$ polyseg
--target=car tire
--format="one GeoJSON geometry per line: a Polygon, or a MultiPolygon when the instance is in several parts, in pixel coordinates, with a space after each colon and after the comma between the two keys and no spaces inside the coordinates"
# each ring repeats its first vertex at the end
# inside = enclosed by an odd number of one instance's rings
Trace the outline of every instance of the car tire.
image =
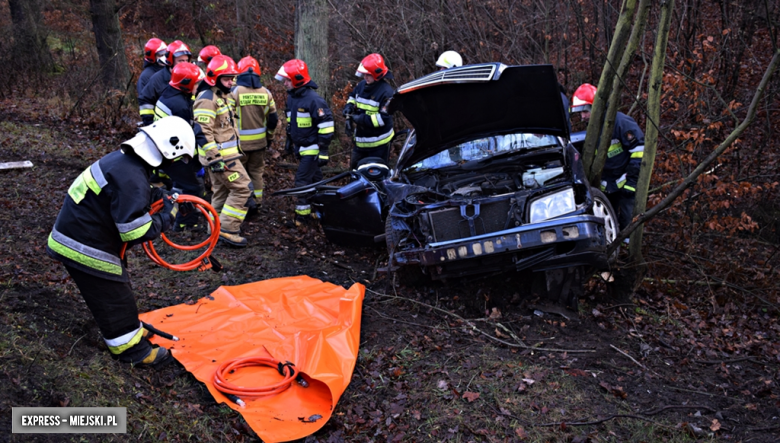
{"type": "Polygon", "coordinates": [[[414,286],[422,284],[426,281],[426,276],[418,265],[411,265],[403,266],[394,261],[393,254],[399,244],[401,239],[397,231],[392,228],[391,217],[387,216],[385,223],[385,238],[389,257],[388,264],[389,273],[393,281],[405,286],[414,286]]]}
{"type": "Polygon", "coordinates": [[[609,246],[615,239],[619,231],[618,217],[608,198],[603,192],[596,188],[591,188],[591,192],[593,199],[593,214],[598,217],[602,218],[604,222],[606,241],[606,245],[609,246]]]}

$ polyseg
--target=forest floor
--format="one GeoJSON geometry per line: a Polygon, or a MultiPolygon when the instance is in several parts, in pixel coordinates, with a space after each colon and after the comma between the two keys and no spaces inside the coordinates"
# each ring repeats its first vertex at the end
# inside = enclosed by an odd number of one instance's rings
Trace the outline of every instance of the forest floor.
{"type": "MultiPolygon", "coordinates": [[[[376,272],[388,259],[383,248],[357,250],[328,244],[318,226],[298,230],[285,227],[293,208],[291,199],[266,197],[258,214],[246,220],[244,232],[251,246],[241,249],[219,246],[215,252],[226,268],[225,272],[177,273],[153,265],[138,247],[130,253],[129,267],[141,312],[204,298],[221,285],[233,285],[286,276],[306,275],[346,287],[358,282],[366,285],[359,356],[352,380],[327,424],[304,442],[390,442],[411,441],[500,442],[523,441],[778,441],[780,430],[780,333],[777,292],[769,281],[777,281],[777,271],[771,263],[778,244],[752,238],[712,239],[713,256],[728,250],[734,267],[752,260],[761,271],[752,287],[738,286],[726,278],[733,269],[724,269],[717,279],[692,276],[723,257],[693,255],[685,244],[672,244],[649,224],[645,250],[650,267],[647,280],[630,299],[614,300],[606,284],[594,277],[589,281],[578,311],[540,312],[535,299],[518,295],[524,282],[512,275],[408,287],[394,284],[389,276],[376,272]]],[[[116,148],[124,135],[48,119],[44,113],[11,108],[19,103],[4,102],[0,124],[0,161],[32,160],[34,168],[0,172],[0,409],[0,434],[13,441],[252,441],[258,438],[238,413],[214,400],[203,385],[176,363],[158,372],[130,368],[111,359],[88,309],[62,266],[45,255],[46,240],[71,181],[92,162],[116,148]],[[11,408],[21,406],[122,406],[128,409],[127,435],[11,435],[11,408]]],[[[266,193],[291,186],[293,171],[270,160],[266,193]]]]}

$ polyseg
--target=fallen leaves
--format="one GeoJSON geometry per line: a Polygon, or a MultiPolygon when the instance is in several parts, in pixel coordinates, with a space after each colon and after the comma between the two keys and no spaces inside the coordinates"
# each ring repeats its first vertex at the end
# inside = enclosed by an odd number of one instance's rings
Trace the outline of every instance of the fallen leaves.
{"type": "Polygon", "coordinates": [[[618,398],[623,399],[627,398],[627,394],[622,387],[618,386],[613,386],[603,381],[599,383],[600,388],[601,387],[618,398]]]}
{"type": "Polygon", "coordinates": [[[471,403],[478,399],[481,395],[479,393],[471,392],[468,391],[463,394],[462,398],[466,399],[469,403],[471,403]]]}

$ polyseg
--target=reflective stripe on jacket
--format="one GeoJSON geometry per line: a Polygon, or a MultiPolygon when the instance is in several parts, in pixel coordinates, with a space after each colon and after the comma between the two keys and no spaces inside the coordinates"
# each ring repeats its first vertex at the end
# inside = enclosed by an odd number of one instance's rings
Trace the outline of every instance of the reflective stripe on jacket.
{"type": "Polygon", "coordinates": [[[271,114],[276,115],[276,105],[271,92],[260,84],[259,76],[252,73],[245,73],[237,76],[236,85],[230,93],[235,104],[241,148],[244,151],[253,151],[267,148],[269,140],[273,140],[275,125],[278,119],[269,118],[271,114]]]}
{"type": "Polygon", "coordinates": [[[356,124],[355,141],[358,148],[374,148],[389,143],[394,136],[393,119],[391,115],[387,113],[386,106],[388,101],[392,96],[395,90],[383,79],[368,85],[364,80],[359,83],[351,93],[347,102],[355,105],[355,110],[353,114],[353,120],[356,124]]]}
{"type": "Polygon", "coordinates": [[[153,239],[159,236],[169,214],[149,214],[151,191],[149,180],[150,167],[135,155],[115,151],[91,165],[76,178],[70,187],[47,243],[47,253],[55,259],[95,276],[122,282],[128,281],[127,273],[120,259],[120,253],[124,243],[134,244],[153,239]]]}
{"type": "Polygon", "coordinates": [[[229,95],[222,92],[215,86],[200,93],[197,98],[194,105],[194,119],[200,126],[206,141],[206,143],[198,148],[201,163],[205,166],[222,161],[228,161],[242,156],[239,146],[239,140],[233,111],[227,100],[229,95]]]}

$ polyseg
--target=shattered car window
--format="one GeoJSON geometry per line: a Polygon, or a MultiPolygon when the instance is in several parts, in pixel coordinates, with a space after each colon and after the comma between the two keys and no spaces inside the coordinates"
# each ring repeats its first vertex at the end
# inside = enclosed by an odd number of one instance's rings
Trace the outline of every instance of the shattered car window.
{"type": "Polygon", "coordinates": [[[419,170],[436,169],[455,165],[467,161],[484,159],[503,153],[557,145],[557,138],[550,135],[519,133],[487,137],[463,143],[438,153],[421,161],[409,167],[408,170],[419,170]]]}

